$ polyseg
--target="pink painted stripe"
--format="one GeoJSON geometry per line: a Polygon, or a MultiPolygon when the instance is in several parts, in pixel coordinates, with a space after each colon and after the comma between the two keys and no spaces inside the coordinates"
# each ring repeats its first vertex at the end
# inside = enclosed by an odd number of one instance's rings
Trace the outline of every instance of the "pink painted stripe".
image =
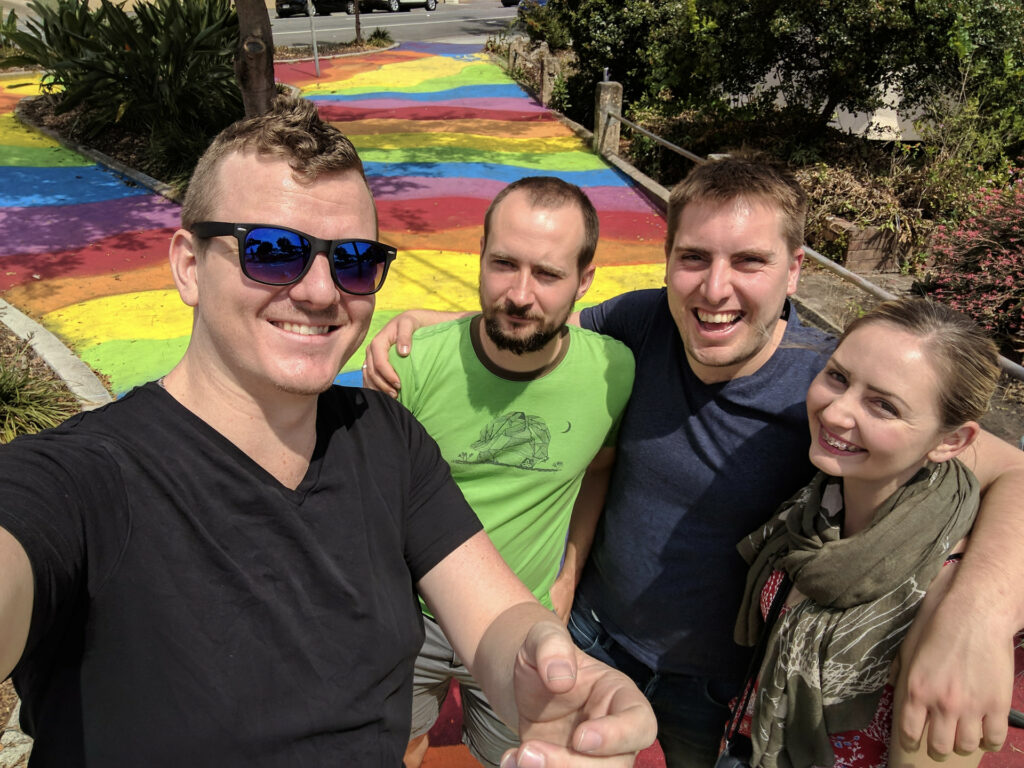
{"type": "Polygon", "coordinates": [[[621,186],[598,186],[594,187],[588,187],[584,190],[598,211],[619,211],[661,215],[661,210],[636,188],[621,186]]]}
{"type": "Polygon", "coordinates": [[[178,205],[158,195],[141,195],[132,197],[66,206],[17,207],[0,209],[0,256],[15,254],[35,254],[79,248],[113,235],[177,227],[180,219],[178,205]]]}

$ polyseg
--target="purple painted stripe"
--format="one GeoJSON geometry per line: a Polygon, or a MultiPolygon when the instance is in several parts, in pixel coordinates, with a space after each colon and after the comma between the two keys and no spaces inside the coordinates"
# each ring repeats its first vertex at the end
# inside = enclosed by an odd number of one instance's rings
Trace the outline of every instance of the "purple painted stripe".
{"type": "Polygon", "coordinates": [[[475,179],[470,184],[463,178],[412,176],[386,177],[372,176],[367,180],[375,198],[380,201],[391,200],[408,200],[430,198],[459,197],[473,197],[489,201],[507,184],[503,180],[475,179]]]}
{"type": "Polygon", "coordinates": [[[446,107],[469,108],[485,111],[508,111],[522,113],[528,112],[547,113],[546,108],[532,100],[521,98],[478,98],[456,99],[433,102],[424,102],[394,98],[388,99],[372,99],[347,101],[342,104],[331,104],[352,111],[361,110],[380,110],[419,107],[433,109],[442,109],[446,107]]]}
{"type": "MultiPolygon", "coordinates": [[[[394,201],[454,197],[462,198],[471,197],[490,201],[506,184],[503,180],[474,179],[471,185],[463,178],[441,178],[416,176],[383,177],[371,176],[368,181],[375,198],[380,201],[394,201]]],[[[649,214],[659,214],[660,210],[636,189],[628,187],[595,186],[585,188],[585,192],[598,210],[607,212],[616,211],[649,214]]]]}
{"type": "Polygon", "coordinates": [[[129,198],[60,206],[18,207],[0,209],[0,256],[18,253],[35,254],[78,248],[114,234],[177,227],[180,219],[178,205],[158,195],[142,195],[129,198]]]}
{"type": "Polygon", "coordinates": [[[662,214],[661,209],[657,207],[642,193],[636,187],[616,186],[597,186],[584,188],[586,193],[598,211],[616,211],[633,212],[649,214],[662,214]]]}

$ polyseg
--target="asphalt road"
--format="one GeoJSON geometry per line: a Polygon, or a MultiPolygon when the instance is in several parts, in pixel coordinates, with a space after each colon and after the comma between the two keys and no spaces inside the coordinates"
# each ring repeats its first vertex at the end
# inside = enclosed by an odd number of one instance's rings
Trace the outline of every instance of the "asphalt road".
{"type": "MultiPolygon", "coordinates": [[[[516,15],[516,6],[504,8],[499,0],[473,0],[456,4],[439,2],[435,11],[429,12],[421,7],[396,13],[378,10],[360,13],[362,32],[365,36],[377,28],[387,29],[396,42],[442,41],[447,42],[484,42],[487,37],[507,28],[516,15]]],[[[354,36],[354,17],[341,12],[335,12],[328,16],[296,16],[280,19],[271,11],[272,32],[276,45],[310,44],[313,31],[318,42],[327,41],[349,42],[354,36]]]]}

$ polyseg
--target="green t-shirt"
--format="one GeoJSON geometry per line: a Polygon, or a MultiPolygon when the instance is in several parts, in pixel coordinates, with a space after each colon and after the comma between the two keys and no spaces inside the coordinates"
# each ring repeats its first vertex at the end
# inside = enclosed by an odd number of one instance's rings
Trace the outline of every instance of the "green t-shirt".
{"type": "Polygon", "coordinates": [[[391,360],[402,382],[399,398],[438,443],[458,485],[508,565],[543,604],[550,608],[549,589],[559,571],[571,513],[586,468],[602,446],[614,444],[620,418],[632,389],[634,370],[633,354],[620,341],[572,326],[560,361],[535,378],[497,369],[477,348],[472,330],[479,317],[474,316],[417,330],[409,358],[400,358],[392,349],[391,360]]]}

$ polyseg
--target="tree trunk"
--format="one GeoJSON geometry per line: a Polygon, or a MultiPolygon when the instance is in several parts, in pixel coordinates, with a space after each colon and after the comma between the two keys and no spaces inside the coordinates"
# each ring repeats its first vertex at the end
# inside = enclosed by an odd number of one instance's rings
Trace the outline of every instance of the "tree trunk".
{"type": "Polygon", "coordinates": [[[812,127],[816,130],[821,130],[825,128],[831,120],[839,102],[838,96],[834,94],[829,94],[825,105],[822,109],[818,116],[818,125],[812,127]]]}
{"type": "Polygon", "coordinates": [[[276,94],[273,65],[273,42],[269,15],[264,0],[236,0],[239,23],[239,46],[236,53],[234,69],[243,100],[246,117],[258,116],[269,111],[271,101],[276,94]]]}
{"type": "Polygon", "coordinates": [[[355,37],[354,42],[360,45],[363,41],[361,32],[360,11],[360,4],[359,0],[354,0],[354,25],[355,37]]]}

